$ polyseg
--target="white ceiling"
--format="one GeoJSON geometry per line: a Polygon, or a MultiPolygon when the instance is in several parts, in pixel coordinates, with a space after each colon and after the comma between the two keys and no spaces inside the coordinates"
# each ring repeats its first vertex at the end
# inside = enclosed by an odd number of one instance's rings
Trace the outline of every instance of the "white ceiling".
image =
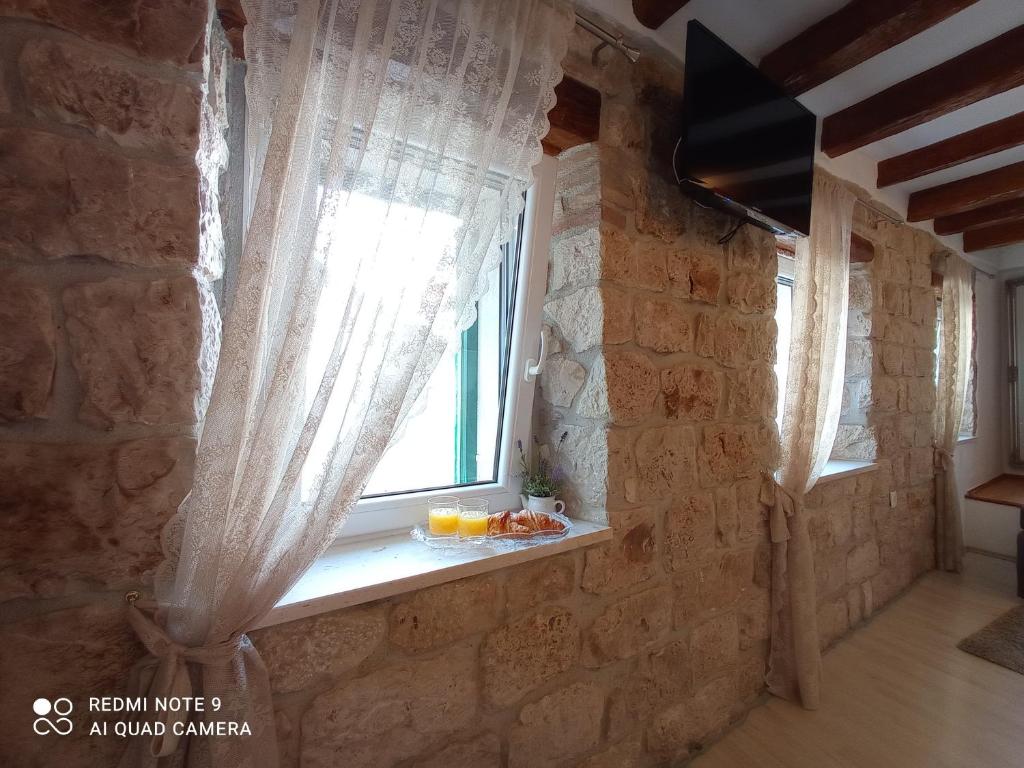
{"type": "MultiPolygon", "coordinates": [[[[959,13],[802,95],[799,100],[821,118],[835,112],[964,52],[1024,22],[1024,0],[980,0],[959,13]]],[[[695,17],[753,63],[850,0],[692,0],[656,31],[642,27],[633,14],[631,0],[582,0],[580,10],[585,13],[588,8],[619,25],[632,39],[646,38],[682,61],[687,21],[695,17]]],[[[869,145],[834,160],[819,153],[818,163],[869,190],[882,202],[904,214],[910,192],[1024,160],[1024,145],[882,190],[875,188],[876,161],[914,149],[1024,110],[1024,88],[1018,88],[967,107],[897,135],[869,145]]],[[[968,255],[972,261],[990,272],[1024,266],[1024,243],[968,255]]],[[[939,238],[962,252],[962,235],[939,238]]],[[[930,221],[916,225],[930,230],[930,221]]]]}

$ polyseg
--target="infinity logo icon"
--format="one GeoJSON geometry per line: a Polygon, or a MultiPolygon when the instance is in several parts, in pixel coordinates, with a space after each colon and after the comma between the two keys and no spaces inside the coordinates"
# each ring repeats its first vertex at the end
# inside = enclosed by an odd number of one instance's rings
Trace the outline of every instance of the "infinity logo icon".
{"type": "Polygon", "coordinates": [[[33,729],[37,735],[46,735],[50,734],[65,735],[70,734],[73,728],[73,724],[69,717],[74,707],[70,699],[62,697],[56,699],[51,703],[47,698],[39,698],[34,701],[33,706],[34,713],[39,716],[33,723],[33,729]],[[54,720],[46,717],[52,713],[57,716],[54,720]]]}

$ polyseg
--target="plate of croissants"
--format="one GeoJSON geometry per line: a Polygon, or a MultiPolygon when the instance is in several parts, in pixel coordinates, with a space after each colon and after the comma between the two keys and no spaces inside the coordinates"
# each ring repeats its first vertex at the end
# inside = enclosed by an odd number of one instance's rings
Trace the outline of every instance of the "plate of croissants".
{"type": "Polygon", "coordinates": [[[413,538],[437,549],[460,550],[476,547],[485,547],[501,550],[510,550],[543,543],[562,538],[567,535],[573,524],[568,518],[556,513],[549,513],[525,510],[507,510],[488,515],[486,536],[461,537],[449,535],[439,536],[431,534],[425,526],[419,525],[412,529],[413,538]]]}

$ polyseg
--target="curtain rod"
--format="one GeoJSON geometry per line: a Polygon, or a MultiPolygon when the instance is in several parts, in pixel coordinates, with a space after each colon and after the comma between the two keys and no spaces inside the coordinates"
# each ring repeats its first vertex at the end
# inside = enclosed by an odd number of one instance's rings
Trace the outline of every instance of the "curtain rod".
{"type": "Polygon", "coordinates": [[[640,58],[640,51],[636,48],[625,44],[622,34],[615,34],[610,32],[578,13],[574,13],[576,24],[603,42],[594,50],[594,57],[605,45],[610,46],[624,55],[635,64],[640,58]]]}

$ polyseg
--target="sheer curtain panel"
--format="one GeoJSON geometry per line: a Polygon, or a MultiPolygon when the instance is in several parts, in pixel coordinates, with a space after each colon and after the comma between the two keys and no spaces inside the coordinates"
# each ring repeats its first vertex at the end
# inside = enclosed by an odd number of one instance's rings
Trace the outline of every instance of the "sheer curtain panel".
{"type": "Polygon", "coordinates": [[[842,183],[815,168],[810,236],[797,241],[789,370],[781,437],[781,463],[776,479],[770,529],[772,546],[771,643],[767,681],[770,693],[799,701],[807,709],[817,709],[820,695],[820,655],[813,556],[804,511],[804,497],[823,472],[837,433],[842,400],[846,350],[850,244],[855,197],[842,183]]]}
{"type": "Polygon", "coordinates": [[[960,495],[956,482],[954,454],[961,427],[967,395],[967,384],[970,370],[973,311],[973,270],[963,258],[951,252],[946,258],[943,278],[941,312],[941,331],[935,421],[936,564],[939,569],[957,572],[962,570],[963,546],[960,495]]]}
{"type": "Polygon", "coordinates": [[[473,319],[474,305],[522,206],[522,196],[538,160],[573,19],[572,8],[554,0],[242,0],[246,17],[248,141],[253,203],[230,314],[225,319],[219,364],[198,450],[193,490],[163,534],[166,559],[157,573],[153,611],[132,607],[131,621],[152,656],[137,670],[139,687],[150,694],[220,696],[222,709],[200,715],[209,721],[246,721],[253,736],[178,739],[167,714],[168,733],[125,758],[128,764],[146,760],[143,750],[188,766],[276,766],[273,714],[266,671],[245,633],[265,615],[336,537],[402,417],[408,411],[450,339],[473,319]]]}

